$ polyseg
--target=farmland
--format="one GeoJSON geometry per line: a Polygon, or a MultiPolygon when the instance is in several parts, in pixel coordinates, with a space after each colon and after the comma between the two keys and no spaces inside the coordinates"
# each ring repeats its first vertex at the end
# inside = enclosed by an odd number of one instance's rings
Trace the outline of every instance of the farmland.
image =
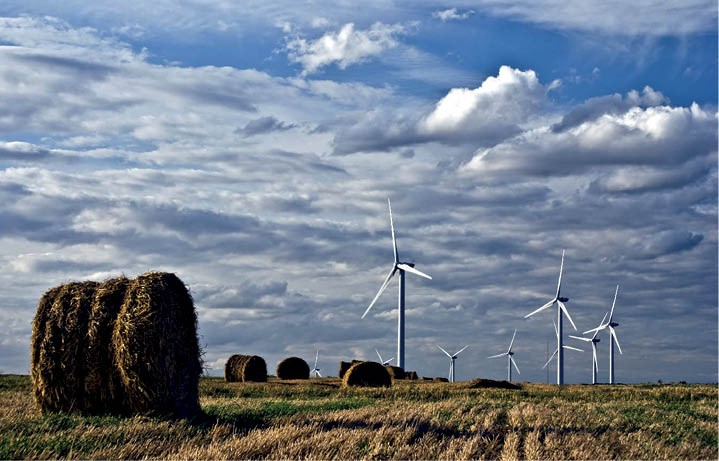
{"type": "Polygon", "coordinates": [[[390,389],[341,388],[338,380],[330,378],[295,381],[270,380],[266,383],[227,383],[217,378],[201,378],[199,395],[204,414],[191,420],[170,420],[154,417],[84,416],[62,413],[42,414],[35,408],[28,376],[0,375],[0,458],[72,458],[135,459],[144,457],[178,459],[296,458],[509,459],[717,459],[718,402],[716,385],[630,385],[606,386],[567,385],[560,390],[555,385],[523,384],[521,390],[473,389],[466,383],[399,381],[390,389]]]}

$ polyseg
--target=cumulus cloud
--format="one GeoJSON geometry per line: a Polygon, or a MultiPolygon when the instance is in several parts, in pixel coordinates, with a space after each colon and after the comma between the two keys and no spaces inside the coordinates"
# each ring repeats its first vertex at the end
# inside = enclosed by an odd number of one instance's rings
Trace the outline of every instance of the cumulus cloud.
{"type": "Polygon", "coordinates": [[[241,134],[245,137],[248,137],[260,134],[264,134],[276,131],[285,131],[296,127],[297,125],[280,121],[272,116],[267,116],[252,120],[243,127],[236,130],[237,133],[241,134]]]}
{"type": "Polygon", "coordinates": [[[443,22],[454,20],[465,20],[475,13],[471,10],[465,11],[461,13],[458,12],[457,8],[449,8],[449,9],[433,11],[432,17],[440,20],[443,22]]]}
{"type": "Polygon", "coordinates": [[[364,62],[398,45],[397,37],[407,33],[406,27],[399,24],[390,25],[376,22],[368,30],[355,29],[354,23],[347,23],[338,32],[329,32],[315,40],[309,40],[302,38],[295,38],[287,42],[287,50],[290,61],[301,64],[303,68],[303,75],[314,73],[327,66],[335,64],[342,70],[351,65],[364,62]]]}

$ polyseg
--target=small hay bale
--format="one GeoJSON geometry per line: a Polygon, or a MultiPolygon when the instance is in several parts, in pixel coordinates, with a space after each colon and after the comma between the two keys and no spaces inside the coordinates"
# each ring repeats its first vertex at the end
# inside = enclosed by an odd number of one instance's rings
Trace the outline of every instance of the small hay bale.
{"type": "Polygon", "coordinates": [[[341,361],[340,364],[339,371],[338,375],[340,379],[343,379],[345,374],[350,367],[357,363],[361,363],[363,361],[354,359],[350,362],[341,361]]]}
{"type": "Polygon", "coordinates": [[[262,357],[254,355],[245,355],[235,354],[228,359],[225,368],[225,380],[228,382],[267,382],[267,372],[266,363],[262,357]]]}
{"type": "Polygon", "coordinates": [[[440,377],[436,377],[435,376],[434,381],[439,382],[449,382],[448,378],[440,377]]]}
{"type": "Polygon", "coordinates": [[[404,379],[411,380],[418,380],[418,373],[417,375],[416,371],[407,371],[409,372],[405,372],[405,376],[404,379]]]}
{"type": "Polygon", "coordinates": [[[495,380],[487,379],[476,378],[469,382],[466,387],[471,389],[484,388],[496,388],[503,389],[520,390],[521,386],[504,380],[500,381],[495,380]]]}
{"type": "Polygon", "coordinates": [[[86,366],[87,371],[84,381],[84,387],[87,398],[86,405],[87,411],[91,413],[102,413],[106,412],[121,413],[126,409],[126,404],[119,373],[114,363],[114,352],[112,337],[117,317],[123,304],[127,289],[132,281],[124,276],[104,281],[97,287],[91,308],[87,333],[86,366]]]}
{"type": "Polygon", "coordinates": [[[280,362],[277,366],[276,371],[277,377],[280,379],[309,379],[309,374],[310,372],[308,364],[301,358],[297,357],[288,357],[280,362]]]}
{"type": "Polygon", "coordinates": [[[397,366],[387,365],[385,365],[385,367],[392,378],[393,380],[404,379],[405,379],[405,371],[401,368],[397,366]]]}
{"type": "Polygon", "coordinates": [[[112,339],[115,350],[114,357],[127,399],[128,408],[133,412],[170,415],[183,417],[199,412],[198,384],[202,369],[197,333],[197,319],[193,301],[184,283],[175,274],[160,272],[149,272],[138,277],[130,283],[126,295],[115,324],[112,339]]]}
{"type": "Polygon", "coordinates": [[[375,362],[358,362],[351,366],[344,375],[342,383],[343,387],[357,386],[370,387],[391,387],[392,383],[392,379],[389,373],[382,364],[375,362]]]}
{"type": "Polygon", "coordinates": [[[424,377],[423,375],[422,380],[425,381],[432,381],[433,378],[429,377],[424,377]]]}
{"type": "Polygon", "coordinates": [[[39,304],[34,321],[31,350],[31,374],[35,400],[41,411],[82,411],[86,409],[84,387],[86,336],[88,319],[91,306],[98,283],[94,282],[72,282],[46,292],[39,304]]]}

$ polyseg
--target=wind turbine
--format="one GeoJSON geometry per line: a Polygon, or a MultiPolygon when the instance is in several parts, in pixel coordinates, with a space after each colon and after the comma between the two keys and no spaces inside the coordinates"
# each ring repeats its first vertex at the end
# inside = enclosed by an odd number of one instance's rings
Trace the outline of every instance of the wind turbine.
{"type": "Polygon", "coordinates": [[[455,361],[458,355],[470,345],[465,346],[454,354],[450,354],[445,350],[438,345],[436,346],[445,353],[450,359],[449,378],[448,376],[449,382],[454,382],[455,376],[455,361]]]}
{"type": "Polygon", "coordinates": [[[376,353],[379,358],[380,362],[383,366],[385,366],[389,365],[392,360],[395,358],[393,357],[385,361],[380,354],[376,348],[375,349],[376,353]]]}
{"type": "Polygon", "coordinates": [[[399,262],[398,252],[393,223],[390,199],[388,197],[388,204],[392,236],[393,252],[394,260],[392,268],[382,284],[376,295],[362,316],[364,318],[387,287],[395,273],[399,272],[398,314],[398,332],[397,365],[403,369],[405,368],[404,351],[405,324],[404,320],[405,312],[405,272],[409,272],[431,280],[432,277],[414,268],[414,263],[399,262]]]}
{"type": "MultiPolygon", "coordinates": [[[[544,365],[543,365],[542,369],[546,368],[554,357],[556,355],[557,355],[559,349],[555,349],[555,350],[544,365]]],[[[585,352],[583,350],[578,348],[566,345],[562,345],[562,348],[581,352],[585,352]]],[[[552,319],[555,332],[555,334],[558,335],[558,329],[556,323],[552,319]]]]}
{"type": "Polygon", "coordinates": [[[609,317],[607,321],[596,328],[584,332],[584,334],[597,331],[597,332],[608,328],[610,333],[609,375],[609,384],[615,384],[614,373],[614,346],[615,342],[620,354],[623,354],[614,328],[620,324],[613,321],[613,313],[615,306],[619,288],[619,285],[617,285],[614,298],[609,315],[609,317]]]}
{"type": "Polygon", "coordinates": [[[317,348],[316,357],[312,371],[315,375],[315,377],[322,377],[320,373],[320,369],[317,367],[318,363],[319,348],[318,350],[317,348]]]}
{"type": "Polygon", "coordinates": [[[519,369],[516,363],[513,358],[514,352],[512,351],[512,347],[516,334],[517,330],[515,329],[512,339],[508,348],[507,352],[488,357],[489,358],[498,358],[506,355],[508,359],[507,362],[507,375],[508,377],[507,379],[510,383],[512,380],[512,372],[511,365],[515,365],[514,366],[518,374],[521,374],[519,369]]]}
{"type": "MultiPolygon", "coordinates": [[[[572,338],[580,340],[591,343],[592,349],[592,384],[597,384],[598,363],[597,352],[597,347],[596,343],[600,342],[600,339],[597,337],[600,330],[596,329],[593,334],[591,338],[580,336],[568,335],[572,338]]],[[[606,312],[600,324],[600,327],[604,322],[608,314],[606,312]]]]}
{"type": "Polygon", "coordinates": [[[557,304],[557,320],[555,327],[557,330],[557,349],[552,356],[557,355],[557,384],[562,385],[564,382],[564,368],[563,370],[564,360],[563,333],[563,318],[562,313],[566,316],[576,331],[576,326],[572,320],[564,303],[570,299],[560,296],[561,288],[561,283],[565,250],[563,250],[556,293],[554,298],[541,307],[530,313],[524,317],[527,318],[556,304],[557,304]]]}

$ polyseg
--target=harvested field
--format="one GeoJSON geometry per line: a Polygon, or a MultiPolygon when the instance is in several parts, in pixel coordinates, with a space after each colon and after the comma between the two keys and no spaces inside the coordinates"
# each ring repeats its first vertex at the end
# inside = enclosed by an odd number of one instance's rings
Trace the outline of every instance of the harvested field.
{"type": "Polygon", "coordinates": [[[565,386],[561,391],[552,385],[522,383],[522,390],[469,388],[466,382],[399,381],[390,388],[342,388],[337,377],[288,382],[271,379],[265,383],[227,383],[217,378],[200,379],[200,400],[204,416],[178,421],[152,417],[82,416],[75,414],[41,414],[34,405],[28,376],[0,376],[0,453],[2,459],[31,458],[68,458],[137,459],[147,457],[169,459],[339,459],[393,458],[420,459],[717,459],[718,403],[716,385],[687,385],[565,386]]]}

